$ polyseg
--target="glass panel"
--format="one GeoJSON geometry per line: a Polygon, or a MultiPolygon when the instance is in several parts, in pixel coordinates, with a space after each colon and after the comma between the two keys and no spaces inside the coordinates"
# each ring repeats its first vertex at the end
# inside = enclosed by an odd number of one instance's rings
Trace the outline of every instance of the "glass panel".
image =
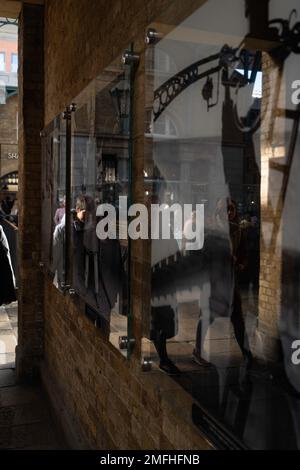
{"type": "Polygon", "coordinates": [[[73,286],[76,292],[85,303],[86,312],[100,327],[107,338],[125,354],[128,342],[127,333],[128,299],[128,254],[129,246],[126,233],[127,221],[126,201],[129,194],[129,136],[130,94],[130,72],[128,67],[123,68],[120,56],[75,99],[76,110],[72,119],[72,207],[73,219],[72,223],[73,263],[73,286]],[[109,213],[114,212],[114,219],[108,227],[104,223],[107,215],[105,204],[110,206],[109,213]]]}
{"type": "Polygon", "coordinates": [[[65,208],[66,186],[66,123],[62,116],[58,116],[42,133],[43,138],[42,142],[43,146],[42,185],[42,258],[46,268],[52,274],[54,285],[62,291],[65,281],[65,208]]]}
{"type": "Polygon", "coordinates": [[[245,447],[255,449],[281,448],[285,449],[300,448],[299,368],[300,332],[299,288],[300,266],[298,199],[299,195],[299,94],[295,75],[299,51],[299,24],[293,10],[299,6],[297,0],[253,2],[211,0],[194,2],[193,11],[182,8],[182,2],[177,2],[150,26],[146,51],[145,170],[145,196],[148,207],[152,203],[151,219],[152,227],[151,254],[145,264],[145,274],[151,283],[151,297],[145,298],[144,313],[148,330],[143,339],[143,369],[164,372],[174,377],[174,391],[179,384],[188,391],[194,401],[191,413],[194,423],[208,432],[217,447],[245,447]],[[159,204],[160,218],[152,207],[159,204]]]}

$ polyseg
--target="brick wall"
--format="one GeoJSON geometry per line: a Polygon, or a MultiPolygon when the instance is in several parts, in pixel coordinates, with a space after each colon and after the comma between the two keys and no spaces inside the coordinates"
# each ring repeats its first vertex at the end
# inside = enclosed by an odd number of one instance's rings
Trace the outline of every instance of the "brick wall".
{"type": "Polygon", "coordinates": [[[45,362],[42,367],[43,378],[49,395],[53,400],[68,436],[73,432],[71,443],[78,448],[119,449],[171,449],[175,448],[198,449],[205,449],[210,447],[200,434],[188,421],[188,413],[192,405],[192,399],[166,376],[156,373],[142,374],[138,363],[134,360],[128,362],[113,348],[102,339],[100,332],[77,308],[75,304],[67,297],[62,301],[61,294],[46,280],[45,285],[45,309],[46,315],[45,362]],[[172,388],[172,393],[159,393],[159,386],[172,388]],[[182,402],[186,407],[187,417],[181,415],[183,411],[182,402]]]}
{"type": "Polygon", "coordinates": [[[167,23],[176,24],[177,19],[183,18],[201,5],[205,0],[176,0],[176,4],[170,0],[114,0],[110,1],[102,0],[64,0],[62,5],[61,0],[46,0],[45,47],[46,66],[45,75],[45,122],[47,123],[70,103],[73,98],[126,48],[133,39],[144,36],[145,27],[155,18],[164,18],[164,13],[168,13],[168,7],[174,3],[174,12],[171,19],[166,15],[168,19],[167,23]]]}
{"type": "MultiPolygon", "coordinates": [[[[192,399],[168,377],[158,373],[142,374],[140,364],[140,344],[138,344],[129,363],[109,344],[101,336],[101,331],[95,328],[68,295],[64,296],[53,287],[49,279],[44,276],[45,348],[44,362],[41,368],[44,383],[68,434],[74,429],[71,437],[72,445],[83,448],[160,449],[202,449],[209,448],[208,444],[191,422],[192,399]]],[[[145,28],[152,20],[165,11],[171,0],[114,0],[109,2],[101,0],[47,0],[45,18],[45,125],[49,123],[92,79],[134,40],[136,50],[141,52],[141,59],[135,81],[134,112],[134,134],[133,191],[135,202],[143,197],[143,189],[139,182],[143,181],[144,151],[144,61],[143,53],[145,28]]],[[[147,252],[147,246],[140,241],[133,244],[132,277],[131,286],[135,337],[141,338],[143,302],[149,289],[148,279],[142,276],[142,268],[147,252]]],[[[176,2],[176,15],[182,16],[200,5],[204,1],[181,0],[176,2]]]]}
{"type": "Polygon", "coordinates": [[[43,7],[24,4],[19,20],[19,53],[20,63],[18,80],[19,84],[19,197],[19,259],[21,267],[20,272],[19,305],[19,341],[17,349],[17,370],[20,377],[34,375],[38,367],[38,363],[43,352],[43,284],[39,267],[41,240],[41,201],[39,196],[41,192],[41,146],[40,131],[43,127],[44,103],[43,36],[43,7]]]}

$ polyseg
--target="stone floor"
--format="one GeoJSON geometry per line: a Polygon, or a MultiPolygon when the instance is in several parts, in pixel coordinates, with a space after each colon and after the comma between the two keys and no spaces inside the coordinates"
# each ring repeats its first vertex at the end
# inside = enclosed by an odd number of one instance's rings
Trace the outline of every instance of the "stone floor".
{"type": "Polygon", "coordinates": [[[15,359],[15,350],[17,343],[17,303],[16,302],[4,307],[5,306],[0,307],[0,369],[14,367],[15,359]]]}
{"type": "Polygon", "coordinates": [[[17,303],[13,303],[8,306],[0,307],[0,450],[5,449],[30,449],[34,450],[51,449],[67,449],[63,436],[54,423],[46,396],[39,384],[18,384],[16,378],[14,367],[15,367],[15,348],[17,344],[17,303]]]}
{"type": "Polygon", "coordinates": [[[41,450],[46,449],[66,449],[67,447],[64,443],[63,436],[54,423],[51,414],[47,400],[40,386],[36,384],[27,385],[21,384],[17,384],[15,373],[13,369],[0,369],[0,450],[7,449],[41,450]]]}

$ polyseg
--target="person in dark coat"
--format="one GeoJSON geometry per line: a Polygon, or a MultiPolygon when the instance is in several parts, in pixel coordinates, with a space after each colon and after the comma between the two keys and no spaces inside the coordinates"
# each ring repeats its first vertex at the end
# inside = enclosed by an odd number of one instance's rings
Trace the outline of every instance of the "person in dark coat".
{"type": "Polygon", "coordinates": [[[119,299],[119,314],[126,314],[126,292],[124,278],[125,274],[122,260],[120,244],[117,239],[113,239],[99,240],[96,234],[96,209],[94,199],[87,195],[81,195],[77,197],[76,206],[76,211],[73,223],[73,281],[75,290],[85,301],[88,306],[98,313],[107,324],[107,329],[106,334],[109,335],[109,328],[111,311],[119,299]]]}
{"type": "Polygon", "coordinates": [[[2,211],[7,215],[9,215],[11,211],[13,203],[10,199],[8,195],[6,198],[2,200],[1,207],[2,211]]]}
{"type": "Polygon", "coordinates": [[[15,289],[15,280],[12,266],[11,262],[10,253],[8,242],[2,226],[0,224],[0,305],[8,304],[16,300],[15,289]]]}
{"type": "Polygon", "coordinates": [[[202,362],[201,351],[202,342],[205,337],[207,329],[214,320],[219,317],[229,317],[233,325],[235,336],[241,351],[244,358],[250,365],[252,358],[243,316],[241,298],[239,286],[239,276],[244,270],[247,264],[245,240],[243,231],[240,226],[235,202],[228,198],[219,200],[215,211],[214,220],[206,236],[204,248],[209,274],[211,293],[209,302],[210,308],[210,316],[204,327],[200,318],[197,329],[196,345],[193,356],[196,361],[202,362]]]}

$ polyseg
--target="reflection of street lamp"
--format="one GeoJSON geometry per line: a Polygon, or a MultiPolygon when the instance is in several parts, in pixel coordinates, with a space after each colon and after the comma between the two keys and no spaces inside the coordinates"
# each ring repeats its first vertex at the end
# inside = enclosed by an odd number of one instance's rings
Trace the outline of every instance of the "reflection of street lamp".
{"type": "Polygon", "coordinates": [[[125,133],[126,135],[129,131],[129,122],[130,100],[130,90],[127,81],[123,78],[119,83],[110,90],[110,94],[117,114],[119,125],[119,129],[121,134],[125,133]]]}

